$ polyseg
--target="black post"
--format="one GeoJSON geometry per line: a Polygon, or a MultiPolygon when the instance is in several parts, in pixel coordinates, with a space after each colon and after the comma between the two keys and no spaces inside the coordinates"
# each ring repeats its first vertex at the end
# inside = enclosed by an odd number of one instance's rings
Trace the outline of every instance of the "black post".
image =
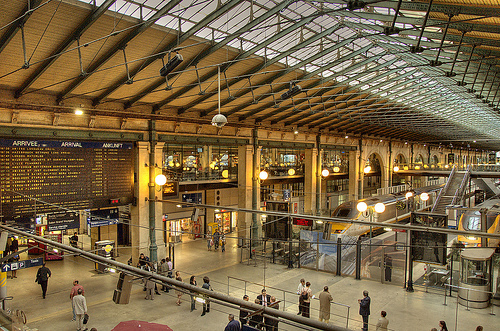
{"type": "Polygon", "coordinates": [[[342,241],[340,237],[338,238],[337,239],[337,257],[336,274],[337,276],[341,276],[341,252],[342,248],[341,243],[342,241]]]}
{"type": "Polygon", "coordinates": [[[357,245],[356,250],[356,258],[355,275],[355,279],[360,280],[361,264],[361,241],[359,238],[356,244],[357,245]]]}
{"type": "Polygon", "coordinates": [[[414,292],[413,283],[413,276],[412,278],[413,270],[412,247],[411,232],[412,231],[408,230],[409,241],[409,245],[408,249],[409,253],[408,262],[408,278],[406,290],[408,292],[414,292]]]}
{"type": "Polygon", "coordinates": [[[272,263],[275,264],[275,248],[276,244],[275,241],[272,241],[272,263]]]}
{"type": "MultiPolygon", "coordinates": [[[[450,269],[450,285],[453,285],[453,263],[454,255],[452,252],[451,256],[450,269]]],[[[450,288],[450,298],[452,295],[452,286],[448,287],[450,288]]]]}
{"type": "Polygon", "coordinates": [[[293,268],[292,251],[292,221],[290,217],[288,219],[288,225],[289,229],[288,233],[289,237],[289,255],[288,268],[293,268]]]}

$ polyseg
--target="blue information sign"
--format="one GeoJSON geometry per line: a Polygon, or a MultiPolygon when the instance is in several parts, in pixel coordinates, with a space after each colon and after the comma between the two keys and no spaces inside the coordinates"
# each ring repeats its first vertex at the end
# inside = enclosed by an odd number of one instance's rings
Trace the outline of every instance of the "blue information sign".
{"type": "Polygon", "coordinates": [[[28,268],[31,267],[39,266],[43,265],[43,259],[41,256],[40,258],[30,259],[31,260],[26,260],[10,263],[6,263],[1,265],[2,271],[3,272],[28,268]]]}

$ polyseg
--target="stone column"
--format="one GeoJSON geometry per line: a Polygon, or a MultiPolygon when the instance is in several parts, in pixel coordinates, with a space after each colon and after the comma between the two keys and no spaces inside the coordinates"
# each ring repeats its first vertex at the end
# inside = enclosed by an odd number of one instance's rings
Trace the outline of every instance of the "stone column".
{"type": "Polygon", "coordinates": [[[131,233],[132,253],[133,265],[137,264],[140,251],[148,255],[149,241],[149,204],[147,200],[149,193],[149,167],[145,166],[149,164],[149,142],[137,142],[134,149],[135,155],[135,163],[134,168],[136,181],[134,188],[134,196],[136,200],[131,209],[131,233]]]}
{"type": "MultiPolygon", "coordinates": [[[[348,200],[353,200],[358,199],[360,180],[359,163],[359,158],[360,152],[356,150],[352,151],[349,151],[349,195],[348,200]]],[[[362,186],[361,189],[362,191],[362,186]]]]}
{"type": "Polygon", "coordinates": [[[305,157],[304,180],[304,213],[313,215],[316,211],[316,198],[317,178],[316,174],[317,170],[317,155],[318,151],[317,148],[305,149],[305,157]]]}
{"type": "MultiPolygon", "coordinates": [[[[252,189],[253,181],[252,183],[253,173],[252,169],[253,155],[253,145],[244,145],[238,147],[238,208],[252,209],[252,189]]],[[[237,226],[238,230],[237,234],[238,238],[250,238],[250,227],[252,223],[252,214],[250,213],[238,211],[237,226]]]]}
{"type": "MultiPolygon", "coordinates": [[[[167,256],[167,249],[165,245],[163,233],[164,229],[164,226],[162,218],[164,211],[164,204],[160,202],[156,202],[155,215],[155,233],[157,249],[157,260],[159,261],[167,256]]],[[[155,152],[155,165],[157,165],[155,172],[155,176],[163,173],[163,152],[164,142],[157,142],[155,152]]],[[[155,195],[156,199],[162,199],[162,190],[163,188],[156,185],[155,190],[155,195]]]]}

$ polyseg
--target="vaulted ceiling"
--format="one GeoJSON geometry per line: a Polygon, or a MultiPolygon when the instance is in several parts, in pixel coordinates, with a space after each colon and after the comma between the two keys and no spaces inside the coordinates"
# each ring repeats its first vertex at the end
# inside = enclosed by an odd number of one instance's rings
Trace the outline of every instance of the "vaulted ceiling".
{"type": "Polygon", "coordinates": [[[311,1],[233,0],[220,1],[196,0],[84,0],[0,0],[2,12],[0,19],[0,89],[11,95],[0,102],[2,108],[36,105],[40,110],[55,111],[70,108],[73,100],[88,99],[90,109],[125,117],[146,116],[173,118],[183,121],[209,122],[219,111],[227,117],[230,125],[267,127],[279,130],[298,130],[306,132],[363,136],[471,146],[500,150],[500,96],[497,91],[500,84],[500,0],[394,1],[353,1],[333,0],[311,1]],[[160,68],[178,53],[184,60],[165,77],[160,75],[160,68]],[[298,92],[289,98],[283,96],[288,91],[298,92]]]}

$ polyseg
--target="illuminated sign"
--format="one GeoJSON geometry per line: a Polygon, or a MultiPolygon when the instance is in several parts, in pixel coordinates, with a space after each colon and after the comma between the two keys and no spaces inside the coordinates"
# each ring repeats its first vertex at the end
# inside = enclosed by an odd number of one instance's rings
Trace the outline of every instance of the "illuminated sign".
{"type": "Polygon", "coordinates": [[[293,223],[294,225],[307,226],[312,226],[313,224],[313,220],[311,219],[297,218],[293,218],[293,223]]]}

